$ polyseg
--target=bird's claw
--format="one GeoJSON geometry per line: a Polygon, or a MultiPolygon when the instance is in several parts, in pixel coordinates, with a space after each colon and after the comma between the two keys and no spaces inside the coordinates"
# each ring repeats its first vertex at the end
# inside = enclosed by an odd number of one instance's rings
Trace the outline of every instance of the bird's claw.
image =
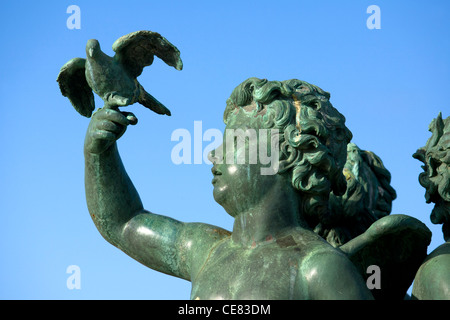
{"type": "Polygon", "coordinates": [[[107,105],[111,107],[126,106],[127,106],[133,103],[132,102],[130,98],[126,98],[117,94],[117,92],[113,91],[114,92],[110,92],[106,93],[103,99],[105,103],[105,107],[107,105]]]}

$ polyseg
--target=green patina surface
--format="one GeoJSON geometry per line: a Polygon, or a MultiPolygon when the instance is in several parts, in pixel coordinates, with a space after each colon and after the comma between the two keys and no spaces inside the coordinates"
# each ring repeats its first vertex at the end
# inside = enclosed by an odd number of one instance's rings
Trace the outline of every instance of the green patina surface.
{"type": "Polygon", "coordinates": [[[425,257],[431,234],[423,223],[407,215],[390,215],[391,205],[397,194],[390,184],[390,174],[378,156],[351,143],[352,134],[345,124],[345,118],[330,102],[330,94],[316,86],[300,80],[274,81],[250,78],[237,86],[228,99],[223,116],[226,126],[223,144],[211,153],[214,198],[234,220],[233,231],[202,223],[186,223],[146,210],[121,161],[116,142],[125,132],[128,125],[138,123],[134,114],[119,111],[118,107],[138,102],[161,114],[170,114],[169,110],[146,93],[136,79],[144,66],[151,64],[154,54],[179,70],[182,66],[179,51],[160,35],[145,30],[122,37],[114,44],[115,58],[107,57],[101,52],[97,41],[88,41],[86,59],[75,58],[63,67],[58,78],[62,92],[82,115],[92,115],[92,90],[104,99],[106,105],[93,114],[86,135],[84,148],[86,197],[90,214],[99,231],[106,240],[149,268],[190,281],[192,285],[191,299],[373,299],[403,299],[425,257]],[[277,155],[272,174],[261,161],[251,162],[250,154],[265,144],[268,154],[277,155]],[[369,290],[367,283],[367,267],[377,265],[382,271],[382,288],[369,290]],[[271,139],[261,139],[271,129],[271,139]],[[224,139],[230,131],[232,139],[224,139]]]}

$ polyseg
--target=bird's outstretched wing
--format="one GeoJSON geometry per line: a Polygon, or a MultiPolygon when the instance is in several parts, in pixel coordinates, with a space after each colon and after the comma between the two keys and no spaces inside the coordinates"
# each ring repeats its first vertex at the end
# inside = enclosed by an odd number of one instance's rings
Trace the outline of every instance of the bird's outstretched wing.
{"type": "Polygon", "coordinates": [[[67,62],[61,69],[57,79],[62,95],[68,98],[76,110],[82,115],[89,118],[95,108],[94,96],[92,90],[88,84],[85,75],[85,64],[86,60],[81,58],[74,58],[67,62]]]}
{"type": "Polygon", "coordinates": [[[138,77],[142,72],[143,68],[152,64],[155,55],[161,59],[167,64],[179,70],[181,70],[183,66],[178,49],[166,39],[159,34],[154,32],[144,30],[131,33],[121,37],[115,41],[112,47],[116,53],[115,58],[122,64],[132,77],[138,77]]]}
{"type": "Polygon", "coordinates": [[[367,272],[369,266],[374,265],[379,267],[380,275],[380,288],[371,289],[375,299],[404,299],[408,289],[412,283],[415,275],[417,271],[427,254],[427,248],[431,240],[431,232],[423,223],[412,217],[405,215],[390,215],[382,218],[373,223],[365,232],[339,247],[347,255],[357,268],[366,281],[372,274],[367,272]]]}

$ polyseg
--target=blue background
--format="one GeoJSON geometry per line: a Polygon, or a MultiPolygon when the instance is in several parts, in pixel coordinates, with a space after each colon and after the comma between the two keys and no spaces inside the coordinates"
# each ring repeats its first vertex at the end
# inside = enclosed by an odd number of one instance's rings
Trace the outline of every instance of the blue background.
{"type": "MultiPolygon", "coordinates": [[[[444,117],[449,116],[450,64],[450,29],[448,25],[449,1],[264,1],[110,1],[5,1],[1,3],[0,98],[1,111],[0,204],[0,299],[189,299],[190,282],[155,272],[134,261],[102,238],[91,221],[85,204],[83,142],[89,120],[78,115],[59,90],[56,80],[60,67],[72,57],[85,57],[85,43],[91,37],[99,40],[105,53],[113,55],[111,45],[120,36],[139,30],[152,30],[160,33],[180,49],[185,68],[180,72],[157,60],[138,78],[145,88],[172,110],[172,117],[159,116],[138,105],[129,107],[139,118],[138,126],[130,127],[118,143],[123,161],[147,209],[184,221],[198,221],[218,225],[231,230],[233,221],[213,199],[210,166],[206,164],[176,165],[171,161],[171,151],[176,143],[170,140],[173,130],[184,128],[193,133],[194,121],[202,121],[203,132],[210,128],[223,129],[222,115],[226,100],[235,86],[252,76],[274,80],[301,79],[317,85],[331,94],[331,102],[346,118],[356,144],[379,155],[392,175],[392,184],[398,194],[391,213],[407,214],[422,220],[434,233],[430,251],[443,242],[441,226],[432,224],[428,218],[433,205],[424,203],[424,189],[417,183],[422,164],[410,156],[430,138],[427,125],[442,111],[444,117]],[[368,5],[377,4],[381,10],[381,30],[369,30],[366,25],[368,5]],[[72,3],[81,9],[81,29],[68,30],[66,22],[70,15],[65,11],[72,3]],[[81,271],[81,289],[69,290],[66,285],[69,265],[78,265],[81,271]]],[[[103,106],[96,96],[97,107],[103,106]]]]}

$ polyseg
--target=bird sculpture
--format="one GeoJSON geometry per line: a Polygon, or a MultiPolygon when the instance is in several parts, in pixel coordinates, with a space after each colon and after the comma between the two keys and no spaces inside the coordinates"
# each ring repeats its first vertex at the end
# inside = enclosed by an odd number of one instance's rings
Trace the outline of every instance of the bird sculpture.
{"type": "Polygon", "coordinates": [[[89,118],[95,108],[93,91],[105,102],[105,108],[116,108],[130,105],[137,102],[159,114],[171,115],[171,111],[146,91],[136,78],[142,73],[143,68],[152,64],[155,55],[177,70],[181,70],[183,66],[178,49],[158,33],[144,30],[131,33],[121,37],[115,41],[112,47],[115,55],[111,57],[102,52],[98,41],[94,39],[88,40],[86,47],[86,59],[80,58],[71,59],[61,69],[57,79],[62,95],[68,98],[76,110],[82,115],[89,118]]]}

